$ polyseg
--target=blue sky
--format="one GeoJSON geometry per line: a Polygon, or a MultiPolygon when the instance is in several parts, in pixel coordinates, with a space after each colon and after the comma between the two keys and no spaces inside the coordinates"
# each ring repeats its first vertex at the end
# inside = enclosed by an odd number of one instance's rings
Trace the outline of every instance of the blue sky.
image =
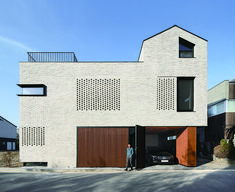
{"type": "Polygon", "coordinates": [[[137,61],[142,41],[146,38],[162,31],[176,24],[177,25],[198,35],[208,40],[208,89],[224,80],[230,80],[235,78],[235,60],[234,55],[235,35],[235,0],[229,0],[222,1],[212,0],[199,0],[195,1],[181,0],[140,0],[120,0],[116,1],[106,0],[13,0],[9,1],[1,0],[0,7],[0,81],[1,88],[0,101],[0,115],[7,119],[18,126],[19,120],[19,98],[15,95],[21,91],[16,85],[19,81],[19,61],[27,61],[27,51],[74,51],[79,61],[137,61]]]}

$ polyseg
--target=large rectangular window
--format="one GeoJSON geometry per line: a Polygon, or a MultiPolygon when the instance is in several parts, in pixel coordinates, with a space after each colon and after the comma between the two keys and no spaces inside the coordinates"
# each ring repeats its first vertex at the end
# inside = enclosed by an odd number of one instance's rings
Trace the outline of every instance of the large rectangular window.
{"type": "Polygon", "coordinates": [[[18,84],[18,86],[22,88],[22,94],[18,94],[18,96],[45,96],[46,94],[46,86],[43,84],[18,84]]]}
{"type": "Polygon", "coordinates": [[[194,77],[178,77],[177,80],[177,111],[193,111],[194,105],[194,77]]]}

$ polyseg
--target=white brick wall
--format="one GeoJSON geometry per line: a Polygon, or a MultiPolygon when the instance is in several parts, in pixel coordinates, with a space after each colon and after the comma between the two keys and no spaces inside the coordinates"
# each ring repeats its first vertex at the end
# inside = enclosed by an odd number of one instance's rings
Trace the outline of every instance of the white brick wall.
{"type": "Polygon", "coordinates": [[[49,167],[76,167],[77,152],[76,151],[77,143],[76,126],[133,126],[137,124],[144,126],[207,126],[207,42],[177,27],[174,27],[144,42],[140,59],[144,62],[119,62],[109,63],[105,62],[53,63],[36,63],[20,62],[20,84],[45,84],[47,87],[47,97],[20,97],[20,127],[27,127],[42,126],[46,128],[46,145],[43,147],[34,147],[20,146],[21,150],[20,157],[22,162],[29,161],[47,161],[49,167]],[[77,111],[76,98],[76,92],[77,80],[82,78],[95,79],[103,79],[107,78],[116,79],[120,79],[121,86],[120,90],[121,106],[120,111],[77,111]],[[160,76],[167,76],[175,78],[179,76],[191,76],[195,77],[194,86],[194,112],[177,112],[176,110],[160,111],[156,109],[156,79],[160,76]],[[195,58],[190,58],[180,59],[178,51],[178,40],[179,36],[195,44],[195,58]]]}

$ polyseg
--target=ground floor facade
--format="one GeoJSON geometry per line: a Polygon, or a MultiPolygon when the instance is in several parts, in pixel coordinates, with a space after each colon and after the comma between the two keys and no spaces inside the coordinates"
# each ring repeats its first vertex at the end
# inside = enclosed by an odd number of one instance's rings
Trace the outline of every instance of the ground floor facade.
{"type": "Polygon", "coordinates": [[[143,168],[145,165],[145,160],[146,150],[149,148],[160,148],[163,150],[170,152],[177,158],[179,163],[186,166],[196,166],[196,127],[146,127],[137,125],[134,127],[78,127],[77,130],[77,167],[125,167],[126,163],[126,152],[127,144],[130,143],[134,150],[133,164],[138,168],[143,168]],[[176,140],[166,140],[171,136],[176,136],[176,140]]]}
{"type": "Polygon", "coordinates": [[[46,137],[48,133],[45,128],[39,131],[35,128],[26,128],[21,130],[24,139],[21,143],[20,156],[20,161],[26,164],[34,162],[37,163],[42,163],[50,167],[126,167],[126,153],[127,145],[130,144],[134,151],[132,162],[137,169],[145,167],[146,163],[146,154],[149,149],[160,149],[163,151],[169,152],[175,156],[179,164],[187,166],[196,166],[196,146],[197,134],[196,127],[169,127],[147,126],[134,125],[136,126],[106,127],[76,127],[76,133],[67,141],[71,144],[66,146],[66,143],[61,140],[57,139],[53,146],[49,145],[50,141],[46,137]],[[72,147],[71,142],[76,146],[76,152],[70,155],[69,151],[72,147]],[[52,152],[48,153],[49,149],[52,152]]]}

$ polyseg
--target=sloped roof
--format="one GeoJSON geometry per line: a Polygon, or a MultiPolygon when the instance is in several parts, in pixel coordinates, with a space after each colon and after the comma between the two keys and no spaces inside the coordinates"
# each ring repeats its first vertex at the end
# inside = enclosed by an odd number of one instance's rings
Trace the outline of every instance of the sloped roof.
{"type": "MultiPolygon", "coordinates": [[[[143,45],[144,41],[145,41],[154,37],[171,29],[175,27],[179,27],[178,28],[187,32],[205,41],[209,41],[205,39],[189,31],[182,28],[177,25],[173,25],[172,27],[168,28],[165,30],[158,33],[143,40],[142,43],[140,51],[141,54],[141,52],[143,45]]],[[[140,54],[139,55],[140,58],[140,54]]],[[[139,61],[139,58],[138,59],[139,61]]]]}
{"type": "Polygon", "coordinates": [[[144,41],[145,41],[158,35],[165,32],[166,31],[167,31],[175,27],[179,27],[178,28],[187,32],[197,37],[203,39],[201,40],[209,41],[193,33],[182,28],[177,25],[173,25],[173,26],[165,30],[158,33],[143,40],[144,41]]]}
{"type": "Polygon", "coordinates": [[[0,115],[0,120],[3,120],[7,122],[16,127],[18,127],[6,119],[1,116],[0,115]]]}
{"type": "Polygon", "coordinates": [[[230,81],[228,82],[231,83],[235,83],[235,78],[230,81]]]}

